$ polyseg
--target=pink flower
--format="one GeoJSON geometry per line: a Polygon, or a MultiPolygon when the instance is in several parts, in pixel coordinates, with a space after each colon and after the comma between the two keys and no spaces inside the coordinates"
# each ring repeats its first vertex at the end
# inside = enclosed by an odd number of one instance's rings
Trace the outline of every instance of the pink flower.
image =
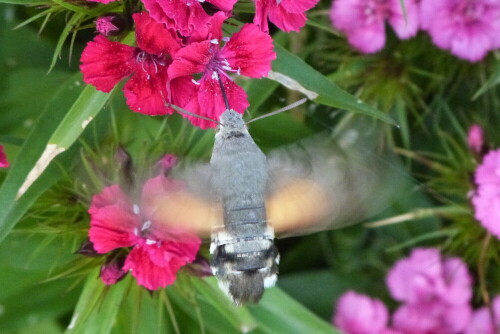
{"type": "MultiPolygon", "coordinates": [[[[164,23],[170,28],[172,28],[178,31],[185,36],[189,36],[198,30],[203,28],[210,19],[210,17],[200,4],[205,1],[197,0],[142,0],[146,9],[148,10],[152,18],[159,22],[164,23]]],[[[206,0],[207,2],[212,4],[221,10],[227,13],[231,12],[233,7],[237,0],[206,0]]]]}
{"type": "MultiPolygon", "coordinates": [[[[219,79],[221,80],[231,108],[241,113],[249,106],[245,91],[233,82],[227,72],[239,74],[255,78],[259,78],[267,74],[271,68],[271,61],[277,57],[274,51],[271,37],[267,34],[262,32],[254,24],[245,24],[240,31],[235,33],[221,49],[222,33],[220,24],[212,24],[205,33],[209,39],[193,42],[180,50],[175,54],[175,58],[168,70],[168,74],[171,79],[186,77],[198,73],[202,73],[201,80],[195,81],[198,86],[197,91],[197,99],[193,99],[184,107],[190,111],[217,120],[226,108],[220,88],[219,79]]],[[[186,116],[193,124],[203,128],[214,127],[215,123],[190,116],[186,116]]]]}
{"type": "Polygon", "coordinates": [[[4,146],[0,145],[0,168],[8,168],[9,166],[9,160],[8,162],[7,157],[3,149],[3,147],[4,146]]]}
{"type": "Polygon", "coordinates": [[[457,258],[442,259],[439,250],[435,249],[415,249],[408,258],[398,261],[390,271],[387,277],[387,284],[392,296],[397,300],[413,304],[417,304],[426,303],[438,300],[453,305],[460,305],[468,303],[471,297],[471,286],[472,282],[466,266],[461,259],[457,258]]]}
{"type": "MultiPolygon", "coordinates": [[[[180,185],[163,176],[158,176],[147,181],[142,190],[140,205],[133,204],[118,185],[109,186],[93,198],[89,212],[91,216],[89,235],[90,240],[98,253],[107,253],[119,248],[132,248],[126,258],[121,270],[128,271],[137,279],[138,284],[152,290],[167,286],[175,281],[177,271],[186,264],[195,260],[200,244],[200,239],[189,233],[171,228],[165,230],[163,222],[155,217],[156,207],[155,197],[178,189],[180,185]]],[[[117,278],[119,270],[111,270],[106,276],[110,282],[117,278]]]]}
{"type": "Polygon", "coordinates": [[[482,162],[475,171],[475,181],[478,186],[472,200],[475,211],[475,217],[481,224],[487,230],[498,238],[500,238],[500,149],[493,150],[486,154],[482,162]]]}
{"type": "Polygon", "coordinates": [[[256,8],[255,11],[254,23],[260,27],[262,31],[267,32],[269,31],[267,18],[280,29],[287,32],[292,31],[298,31],[304,26],[307,18],[304,12],[312,8],[317,4],[319,0],[254,0],[256,8]]]}
{"type": "Polygon", "coordinates": [[[104,284],[111,285],[115,284],[121,280],[125,276],[127,272],[123,268],[123,259],[113,259],[108,262],[101,267],[100,273],[100,277],[104,284]]]}
{"type": "Polygon", "coordinates": [[[111,2],[117,1],[119,0],[88,0],[86,1],[96,2],[100,3],[107,4],[111,2]]]}
{"type": "Polygon", "coordinates": [[[330,16],[333,26],[346,34],[350,44],[361,52],[368,53],[376,52],[383,48],[386,39],[385,30],[385,21],[387,20],[392,27],[399,38],[406,39],[416,35],[419,25],[419,13],[417,0],[405,0],[406,16],[405,20],[400,0],[335,0],[330,12],[330,16]]]}
{"type": "Polygon", "coordinates": [[[385,306],[380,300],[371,298],[353,291],[349,291],[341,296],[337,304],[336,314],[333,319],[333,323],[345,334],[378,334],[387,333],[387,324],[389,317],[388,312],[385,306]]]}
{"type": "Polygon", "coordinates": [[[407,334],[454,334],[463,333],[469,322],[471,314],[471,309],[468,304],[456,305],[449,305],[440,301],[412,304],[406,304],[400,307],[393,315],[393,325],[395,329],[407,334]]]}
{"type": "Polygon", "coordinates": [[[93,41],[88,43],[81,56],[81,69],[85,82],[94,86],[100,91],[109,92],[118,82],[127,77],[132,76],[125,85],[123,90],[129,107],[134,111],[150,115],[168,114],[172,113],[173,109],[165,107],[165,102],[170,102],[183,107],[194,93],[194,85],[186,78],[179,78],[173,81],[168,78],[167,69],[172,62],[171,57],[180,47],[180,41],[175,31],[165,28],[163,24],[158,23],[150,18],[146,12],[133,15],[136,28],[136,37],[138,48],[111,41],[100,35],[96,36],[93,41]]]}
{"type": "Polygon", "coordinates": [[[492,305],[494,316],[494,321],[492,321],[489,310],[485,307],[480,308],[479,310],[475,311],[469,324],[464,334],[497,334],[500,329],[500,296],[497,296],[493,301],[492,305]]]}
{"type": "Polygon", "coordinates": [[[171,154],[165,154],[158,162],[158,164],[160,168],[163,172],[167,172],[173,168],[177,163],[177,158],[175,155],[171,154]]]}
{"type": "Polygon", "coordinates": [[[112,14],[114,15],[109,15],[98,18],[95,23],[96,25],[96,29],[101,35],[108,36],[115,36],[121,33],[124,28],[128,26],[126,19],[120,15],[116,14],[112,14]]]}
{"type": "Polygon", "coordinates": [[[469,147],[474,153],[479,154],[481,153],[483,146],[484,142],[483,141],[484,136],[482,127],[478,124],[474,124],[469,128],[468,132],[467,141],[469,147]]]}
{"type": "Polygon", "coordinates": [[[422,0],[421,5],[421,15],[422,27],[427,30],[431,36],[434,43],[439,47],[443,49],[450,50],[452,54],[464,59],[471,61],[479,61],[485,56],[487,52],[500,46],[500,2],[496,0],[422,0]]]}

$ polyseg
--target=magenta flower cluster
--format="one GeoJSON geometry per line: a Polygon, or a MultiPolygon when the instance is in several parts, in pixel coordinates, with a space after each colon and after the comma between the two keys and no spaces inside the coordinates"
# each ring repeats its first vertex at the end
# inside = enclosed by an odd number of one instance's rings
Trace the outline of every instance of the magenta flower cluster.
{"type": "Polygon", "coordinates": [[[0,168],[8,168],[9,166],[9,162],[5,153],[4,152],[3,147],[4,146],[0,145],[0,168]]]}
{"type": "MultiPolygon", "coordinates": [[[[427,248],[414,249],[409,257],[398,261],[388,273],[386,281],[391,296],[397,301],[401,303],[397,310],[392,314],[391,324],[389,324],[389,312],[384,304],[379,300],[350,291],[343,295],[338,301],[333,323],[346,334],[441,334],[480,333],[484,332],[471,332],[471,328],[483,325],[480,320],[489,316],[481,309],[473,313],[470,303],[472,292],[472,280],[465,264],[461,259],[454,257],[449,258],[441,255],[439,249],[427,248]]],[[[486,330],[487,334],[495,332],[486,330]]]]}
{"type": "Polygon", "coordinates": [[[498,238],[500,238],[500,149],[496,149],[488,152],[484,157],[481,164],[477,168],[474,175],[477,188],[476,189],[473,196],[472,201],[475,213],[475,218],[480,222],[483,227],[498,238]]]}
{"type": "Polygon", "coordinates": [[[406,39],[415,36],[419,29],[427,31],[431,37],[434,44],[440,48],[448,50],[456,56],[473,62],[481,60],[490,51],[500,47],[500,1],[494,0],[404,0],[406,15],[404,15],[400,0],[334,0],[330,13],[330,17],[335,28],[345,33],[350,44],[360,51],[366,53],[371,53],[381,50],[384,46],[386,37],[385,30],[386,20],[399,38],[406,39]]]}
{"type": "Polygon", "coordinates": [[[170,226],[166,228],[165,223],[157,213],[157,198],[176,191],[183,187],[179,183],[162,175],[146,180],[137,204],[119,185],[114,185],[104,188],[101,193],[94,196],[89,210],[90,220],[89,239],[95,252],[99,254],[108,254],[108,260],[101,269],[101,279],[106,284],[115,284],[128,272],[137,279],[138,284],[150,290],[155,290],[171,284],[175,281],[177,273],[181,267],[195,260],[201,243],[200,239],[191,233],[170,226]]]}
{"type": "MultiPolygon", "coordinates": [[[[110,92],[122,79],[129,78],[123,89],[128,106],[134,111],[149,115],[173,114],[170,104],[174,104],[195,114],[217,120],[226,108],[221,85],[232,109],[242,114],[249,104],[245,91],[233,81],[234,74],[258,79],[267,75],[271,68],[271,62],[276,58],[272,39],[268,33],[268,19],[284,31],[299,30],[306,22],[305,12],[317,4],[318,0],[255,0],[256,12],[253,23],[245,25],[230,37],[223,37],[223,24],[231,15],[233,7],[237,0],[205,0],[218,10],[210,16],[202,6],[203,0],[141,0],[148,11],[131,15],[135,24],[136,48],[106,38],[119,33],[119,17],[107,16],[96,20],[96,27],[101,34],[88,43],[81,56],[81,69],[84,81],[102,92],[110,92]]],[[[216,123],[183,114],[195,125],[203,128],[214,127],[216,123]]],[[[114,0],[94,0],[106,3],[114,0]]]]}

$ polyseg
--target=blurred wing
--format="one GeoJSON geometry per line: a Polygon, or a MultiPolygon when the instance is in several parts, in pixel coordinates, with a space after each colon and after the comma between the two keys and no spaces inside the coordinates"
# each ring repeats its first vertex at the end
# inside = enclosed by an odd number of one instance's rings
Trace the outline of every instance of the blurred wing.
{"type": "Polygon", "coordinates": [[[198,234],[202,237],[206,237],[210,236],[212,227],[223,224],[222,205],[218,202],[214,201],[211,195],[210,168],[209,164],[198,164],[186,167],[181,167],[175,170],[172,177],[177,180],[181,180],[184,186],[180,189],[175,189],[156,198],[156,208],[155,216],[160,223],[166,228],[170,226],[176,228],[180,227],[190,232],[198,234]]]}
{"type": "Polygon", "coordinates": [[[311,233],[319,230],[332,229],[354,224],[377,213],[390,205],[391,199],[398,191],[402,179],[398,176],[396,159],[389,154],[377,151],[377,143],[376,132],[371,132],[351,129],[336,135],[323,135],[307,139],[288,147],[271,152],[268,157],[271,181],[269,191],[270,195],[267,203],[268,217],[270,223],[280,237],[311,233]]]}

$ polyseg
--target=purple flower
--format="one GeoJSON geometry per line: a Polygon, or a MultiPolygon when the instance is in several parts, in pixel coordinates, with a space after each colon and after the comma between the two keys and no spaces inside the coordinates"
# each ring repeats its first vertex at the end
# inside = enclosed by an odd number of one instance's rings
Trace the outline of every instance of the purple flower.
{"type": "Polygon", "coordinates": [[[391,294],[395,299],[405,303],[395,312],[393,319],[394,328],[406,334],[419,334],[423,333],[430,334],[452,334],[462,332],[468,324],[471,314],[469,302],[472,296],[472,280],[465,264],[460,258],[443,258],[438,249],[428,248],[414,249],[409,257],[398,261],[390,271],[387,277],[387,284],[391,294]]]}
{"type": "Polygon", "coordinates": [[[500,238],[500,149],[493,150],[486,154],[482,162],[475,171],[475,181],[478,187],[472,200],[475,211],[475,217],[481,224],[484,228],[497,237],[500,238]]]}
{"type": "Polygon", "coordinates": [[[460,305],[468,302],[471,297],[471,279],[466,266],[460,258],[454,258],[442,259],[439,250],[435,249],[414,249],[409,257],[398,261],[390,271],[387,277],[387,284],[394,299],[411,304],[425,303],[437,300],[443,301],[449,304],[460,305]]]}
{"type": "Polygon", "coordinates": [[[449,50],[458,57],[471,61],[479,61],[485,56],[487,52],[500,46],[500,1],[496,0],[422,0],[421,5],[421,22],[422,28],[427,30],[431,36],[434,43],[439,47],[443,49],[449,50]]]}
{"type": "Polygon", "coordinates": [[[500,329],[500,296],[497,296],[493,301],[492,305],[494,316],[494,322],[492,321],[489,310],[485,307],[480,308],[479,310],[475,311],[469,324],[464,334],[496,334],[500,329]]]}
{"type": "Polygon", "coordinates": [[[340,297],[337,306],[336,313],[333,319],[333,323],[345,334],[379,334],[386,333],[386,329],[389,316],[386,307],[380,300],[371,298],[353,291],[348,291],[340,297]]]}
{"type": "Polygon", "coordinates": [[[415,304],[404,304],[393,314],[393,324],[394,328],[406,334],[451,334],[462,333],[469,323],[471,312],[471,307],[467,304],[451,306],[441,301],[415,304]]]}
{"type": "Polygon", "coordinates": [[[419,25],[419,12],[416,0],[406,0],[405,4],[407,16],[405,21],[400,0],[335,0],[331,9],[330,16],[334,27],[345,33],[350,44],[360,51],[366,53],[372,53],[381,50],[385,43],[385,21],[387,20],[395,31],[399,38],[404,39],[410,38],[417,33],[419,25]]]}
{"type": "Polygon", "coordinates": [[[482,127],[478,124],[474,124],[469,128],[468,132],[467,141],[469,147],[474,153],[479,154],[481,153],[483,146],[484,142],[483,140],[484,136],[482,127]]]}

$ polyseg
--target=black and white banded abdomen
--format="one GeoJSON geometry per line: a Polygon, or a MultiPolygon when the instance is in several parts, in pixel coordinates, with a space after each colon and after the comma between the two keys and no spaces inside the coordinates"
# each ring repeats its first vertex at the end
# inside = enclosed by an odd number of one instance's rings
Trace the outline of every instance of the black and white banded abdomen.
{"type": "Polygon", "coordinates": [[[267,225],[265,208],[262,202],[262,206],[253,204],[229,208],[225,207],[225,225],[215,228],[212,234],[210,251],[212,256],[211,261],[212,273],[217,276],[220,288],[230,296],[235,304],[244,304],[250,302],[256,303],[261,299],[264,289],[275,285],[277,278],[279,254],[274,244],[274,233],[273,228],[267,225]]]}

